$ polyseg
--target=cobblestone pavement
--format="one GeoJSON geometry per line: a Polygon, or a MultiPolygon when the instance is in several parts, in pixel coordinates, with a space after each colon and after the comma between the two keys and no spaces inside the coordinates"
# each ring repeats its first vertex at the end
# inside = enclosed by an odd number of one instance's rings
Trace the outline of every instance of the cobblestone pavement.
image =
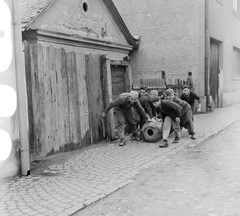
{"type": "Polygon", "coordinates": [[[215,135],[193,148],[187,148],[179,154],[169,156],[170,161],[164,165],[160,163],[150,168],[143,171],[135,178],[134,182],[119,190],[107,197],[74,214],[74,216],[170,216],[240,216],[240,180],[240,159],[239,155],[240,151],[240,147],[239,143],[240,137],[240,119],[215,135]]]}
{"type": "Polygon", "coordinates": [[[184,129],[181,141],[177,144],[170,144],[169,148],[163,149],[158,148],[158,143],[150,143],[131,141],[128,142],[127,146],[119,147],[117,142],[113,142],[108,144],[100,144],[95,148],[89,148],[61,163],[57,163],[46,168],[42,174],[36,175],[32,174],[26,177],[17,177],[9,181],[0,183],[0,216],[6,216],[11,215],[16,216],[20,215],[29,216],[33,215],[50,216],[65,216],[70,215],[132,182],[135,176],[140,173],[142,169],[145,169],[159,163],[168,163],[169,157],[187,148],[193,147],[220,131],[232,123],[240,119],[240,103],[226,108],[216,109],[213,113],[195,115],[195,123],[197,140],[191,140],[184,129]]]}

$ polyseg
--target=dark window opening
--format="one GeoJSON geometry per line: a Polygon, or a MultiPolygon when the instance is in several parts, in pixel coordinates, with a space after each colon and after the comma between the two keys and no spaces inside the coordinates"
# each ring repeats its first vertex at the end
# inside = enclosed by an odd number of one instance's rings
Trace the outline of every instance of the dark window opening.
{"type": "Polygon", "coordinates": [[[87,12],[88,8],[88,6],[86,2],[83,3],[83,8],[84,12],[87,12]]]}

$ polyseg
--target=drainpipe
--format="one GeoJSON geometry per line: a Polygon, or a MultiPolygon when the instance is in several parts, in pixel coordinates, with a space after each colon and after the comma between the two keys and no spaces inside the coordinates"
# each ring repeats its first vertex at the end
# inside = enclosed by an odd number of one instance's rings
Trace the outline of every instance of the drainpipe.
{"type": "Polygon", "coordinates": [[[210,43],[209,26],[209,0],[205,0],[205,87],[206,105],[206,109],[208,112],[210,107],[211,109],[210,98],[210,89],[209,85],[210,69],[210,43]]]}
{"type": "Polygon", "coordinates": [[[21,171],[21,174],[25,176],[30,174],[30,170],[29,149],[29,139],[28,112],[27,98],[26,87],[26,80],[24,62],[22,47],[22,39],[21,24],[21,20],[19,0],[12,0],[13,22],[14,45],[15,53],[15,70],[16,82],[18,111],[19,130],[20,148],[21,171]]]}

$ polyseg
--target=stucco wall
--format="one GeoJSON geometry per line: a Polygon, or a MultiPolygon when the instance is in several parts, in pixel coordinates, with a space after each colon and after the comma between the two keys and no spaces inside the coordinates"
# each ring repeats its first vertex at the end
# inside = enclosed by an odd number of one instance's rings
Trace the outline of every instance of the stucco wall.
{"type": "Polygon", "coordinates": [[[32,28],[40,29],[42,30],[61,33],[70,35],[79,36],[105,41],[118,44],[129,45],[121,31],[115,22],[113,18],[108,10],[102,0],[81,0],[77,1],[73,0],[60,0],[54,2],[37,20],[31,27],[32,28]],[[83,3],[87,3],[87,9],[85,12],[83,8],[83,3]]]}
{"type": "Polygon", "coordinates": [[[196,87],[199,94],[204,96],[204,1],[194,0],[191,1],[187,0],[177,1],[179,0],[150,0],[152,1],[144,0],[113,0],[122,17],[133,35],[140,35],[140,48],[132,54],[133,70],[134,78],[158,78],[160,75],[162,70],[166,71],[167,77],[175,78],[186,79],[188,71],[192,71],[194,80],[196,81],[196,87]]]}
{"type": "Polygon", "coordinates": [[[209,32],[211,37],[220,41],[221,42],[220,49],[220,67],[223,73],[221,83],[222,81],[222,87],[221,91],[223,92],[223,106],[229,105],[233,103],[240,102],[240,79],[234,79],[232,76],[232,68],[233,46],[240,48],[240,16],[235,15],[232,10],[233,6],[232,7],[232,1],[212,0],[214,1],[209,1],[209,27],[210,31],[209,32]]]}

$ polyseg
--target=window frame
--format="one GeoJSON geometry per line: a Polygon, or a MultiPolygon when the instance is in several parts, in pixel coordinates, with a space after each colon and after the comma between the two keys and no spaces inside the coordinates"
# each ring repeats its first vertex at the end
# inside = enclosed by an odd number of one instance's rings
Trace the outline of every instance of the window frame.
{"type": "Polygon", "coordinates": [[[233,51],[232,55],[233,53],[232,64],[232,80],[240,80],[240,48],[239,48],[235,46],[233,46],[233,51]]]}

